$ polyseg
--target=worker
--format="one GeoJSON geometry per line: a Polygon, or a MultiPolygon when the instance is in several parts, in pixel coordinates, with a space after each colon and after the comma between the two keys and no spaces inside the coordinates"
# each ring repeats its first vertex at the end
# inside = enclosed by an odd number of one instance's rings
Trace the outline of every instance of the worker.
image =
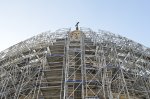
{"type": "Polygon", "coordinates": [[[78,27],[79,22],[77,22],[76,26],[75,24],[76,30],[79,30],[78,27]]]}

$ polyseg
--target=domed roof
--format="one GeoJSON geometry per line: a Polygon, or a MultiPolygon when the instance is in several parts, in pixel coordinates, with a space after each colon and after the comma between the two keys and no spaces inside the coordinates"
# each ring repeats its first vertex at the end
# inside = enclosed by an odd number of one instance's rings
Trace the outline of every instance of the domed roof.
{"type": "MultiPolygon", "coordinates": [[[[49,45],[56,41],[57,38],[64,38],[68,36],[68,33],[72,32],[70,31],[72,30],[68,28],[64,28],[62,29],[57,30],[54,32],[49,32],[51,31],[44,32],[35,36],[32,37],[24,41],[19,42],[19,43],[12,46],[3,51],[0,52],[0,60],[1,60],[6,57],[8,57],[15,54],[19,53],[26,50],[30,50],[35,47],[38,46],[42,46],[49,45]]],[[[88,28],[81,28],[80,32],[81,31],[85,33],[83,34],[87,35],[85,36],[92,39],[96,41],[96,42],[107,43],[105,42],[110,42],[122,47],[129,48],[129,49],[137,51],[149,56],[150,58],[150,48],[146,47],[143,45],[127,38],[119,35],[117,35],[108,31],[100,30],[97,32],[95,32],[88,28]]]]}

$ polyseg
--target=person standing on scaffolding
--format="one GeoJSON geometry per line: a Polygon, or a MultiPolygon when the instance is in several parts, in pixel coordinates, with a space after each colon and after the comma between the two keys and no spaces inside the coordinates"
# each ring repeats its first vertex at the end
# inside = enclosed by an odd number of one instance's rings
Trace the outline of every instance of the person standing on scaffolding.
{"type": "Polygon", "coordinates": [[[79,30],[78,26],[79,22],[77,22],[76,26],[75,24],[76,30],[79,30]]]}

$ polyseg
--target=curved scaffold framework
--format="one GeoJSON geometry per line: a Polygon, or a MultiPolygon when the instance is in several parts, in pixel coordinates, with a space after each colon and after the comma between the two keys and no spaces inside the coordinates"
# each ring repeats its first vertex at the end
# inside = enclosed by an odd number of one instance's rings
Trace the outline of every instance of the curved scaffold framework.
{"type": "Polygon", "coordinates": [[[119,35],[114,34],[106,31],[100,30],[97,32],[93,32],[92,30],[85,28],[80,28],[79,30],[71,31],[71,29],[61,29],[56,31],[52,33],[49,31],[38,35],[17,44],[1,52],[0,53],[0,99],[150,99],[150,49],[140,44],[119,35]]]}

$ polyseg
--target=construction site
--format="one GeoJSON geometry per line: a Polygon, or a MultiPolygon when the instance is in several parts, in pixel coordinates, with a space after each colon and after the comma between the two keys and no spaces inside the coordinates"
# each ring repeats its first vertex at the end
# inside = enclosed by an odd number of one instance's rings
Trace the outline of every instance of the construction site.
{"type": "Polygon", "coordinates": [[[98,32],[95,32],[88,28],[78,28],[74,30],[70,28],[64,28],[52,32],[48,31],[35,36],[28,39],[10,47],[4,51],[0,52],[0,99],[150,99],[150,48],[144,46],[125,37],[120,36],[107,31],[102,30],[98,30],[98,32]]]}

